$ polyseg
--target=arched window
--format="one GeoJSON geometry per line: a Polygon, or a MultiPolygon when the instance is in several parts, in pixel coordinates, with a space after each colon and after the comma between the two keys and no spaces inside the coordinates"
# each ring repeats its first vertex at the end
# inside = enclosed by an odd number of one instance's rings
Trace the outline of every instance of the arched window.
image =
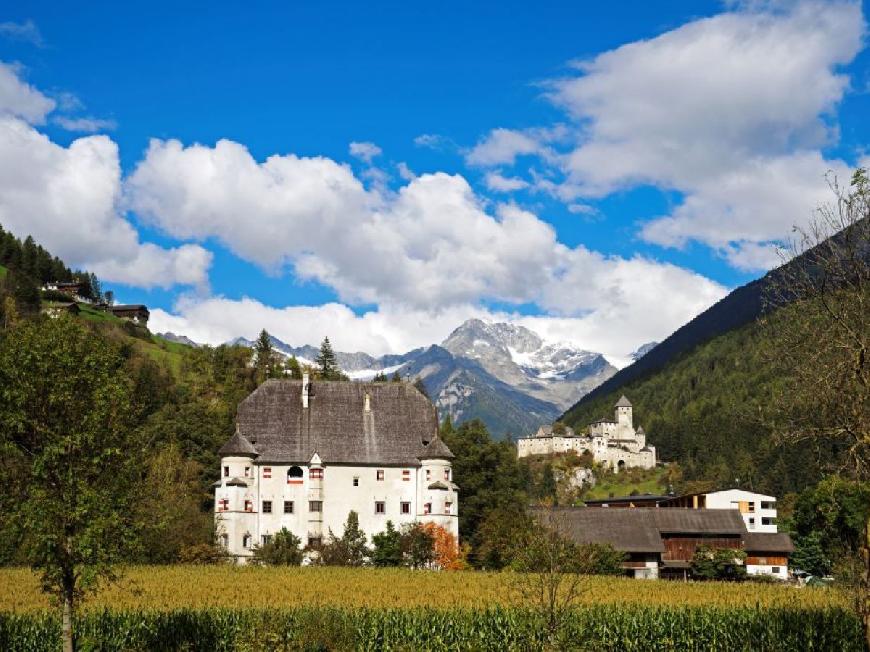
{"type": "Polygon", "coordinates": [[[625,461],[623,460],[619,460],[617,465],[617,469],[618,471],[622,471],[625,467],[625,461]]]}
{"type": "Polygon", "coordinates": [[[229,538],[228,534],[223,534],[220,536],[220,540],[222,547],[227,548],[228,548],[229,542],[229,538]]]}
{"type": "Polygon", "coordinates": [[[301,467],[297,466],[293,466],[288,469],[287,476],[287,484],[301,484],[303,481],[303,471],[301,467]]]}
{"type": "Polygon", "coordinates": [[[250,549],[252,540],[252,536],[249,534],[245,534],[242,541],[242,545],[244,549],[250,549]]]}

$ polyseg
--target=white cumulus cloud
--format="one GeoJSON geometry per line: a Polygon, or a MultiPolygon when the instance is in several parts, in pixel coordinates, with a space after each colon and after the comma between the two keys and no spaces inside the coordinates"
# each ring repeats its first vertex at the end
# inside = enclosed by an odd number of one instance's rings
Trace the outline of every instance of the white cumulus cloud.
{"type": "MultiPolygon", "coordinates": [[[[825,176],[829,170],[843,178],[850,170],[843,160],[825,158],[821,149],[837,140],[836,110],[851,82],[843,69],[862,48],[866,27],[859,2],[806,0],[792,3],[735,3],[735,10],[688,23],[652,39],[634,42],[574,64],[577,73],[549,82],[547,95],[575,121],[575,145],[550,156],[550,164],[564,173],[564,179],[540,178],[534,187],[570,203],[579,198],[602,197],[631,187],[650,185],[681,193],[684,199],[670,212],[642,226],[641,237],[665,246],[681,246],[693,239],[712,247],[742,269],[764,269],[772,259],[759,253],[773,241],[787,237],[793,224],[805,222],[815,207],[831,197],[825,176]]],[[[493,132],[473,150],[480,160],[509,163],[517,153],[535,152],[535,141],[528,130],[509,133],[493,132]]]]}
{"type": "Polygon", "coordinates": [[[0,225],[20,237],[31,235],[42,245],[71,265],[85,267],[107,280],[140,287],[171,286],[176,283],[205,286],[212,254],[196,244],[167,249],[140,241],[138,233],[120,212],[121,174],[117,145],[106,136],[90,136],[75,140],[67,147],[56,144],[28,123],[42,124],[55,103],[19,80],[11,67],[0,64],[0,225]]]}

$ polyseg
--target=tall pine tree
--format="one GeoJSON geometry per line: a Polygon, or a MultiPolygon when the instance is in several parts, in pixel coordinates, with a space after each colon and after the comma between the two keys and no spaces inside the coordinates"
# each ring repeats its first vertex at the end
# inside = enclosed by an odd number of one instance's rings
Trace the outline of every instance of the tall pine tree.
{"type": "Polygon", "coordinates": [[[343,376],[337,362],[336,356],[328,337],[324,337],[320,347],[320,351],[315,361],[319,369],[320,378],[324,380],[340,380],[343,376]]]}

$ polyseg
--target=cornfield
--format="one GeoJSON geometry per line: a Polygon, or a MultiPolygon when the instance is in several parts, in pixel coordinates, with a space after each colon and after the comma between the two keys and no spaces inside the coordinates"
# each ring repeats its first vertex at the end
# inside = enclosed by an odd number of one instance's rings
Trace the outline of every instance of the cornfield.
{"type": "MultiPolygon", "coordinates": [[[[846,597],[833,590],[722,583],[690,584],[596,577],[588,579],[579,603],[560,623],[557,640],[549,639],[541,612],[515,592],[510,573],[418,572],[395,569],[268,569],[221,567],[128,568],[123,583],[107,588],[85,603],[75,625],[80,651],[201,650],[252,652],[263,650],[525,650],[752,650],[839,650],[859,652],[864,649],[860,622],[849,609],[846,597]]],[[[11,652],[60,650],[60,617],[39,592],[35,576],[24,570],[0,570],[0,650],[11,652]]]]}
{"type": "MultiPolygon", "coordinates": [[[[523,606],[524,600],[515,590],[512,574],[471,571],[443,572],[364,568],[266,568],[235,566],[142,566],[123,569],[120,582],[106,587],[82,605],[86,609],[176,610],[211,607],[260,609],[323,606],[374,608],[523,606]]],[[[773,584],[693,583],[636,580],[628,578],[594,576],[586,579],[578,605],[626,604],[663,606],[784,607],[798,609],[849,608],[849,597],[835,590],[811,590],[773,584]]],[[[50,608],[50,601],[40,590],[38,577],[27,569],[0,569],[0,612],[25,612],[50,608]]]]}
{"type": "MultiPolygon", "coordinates": [[[[215,609],[160,611],[91,611],[77,622],[78,649],[95,651],[204,650],[214,651],[393,650],[543,650],[552,645],[536,612],[518,608],[464,609],[348,609],[310,607],[279,610],[245,610],[215,609]]],[[[562,650],[630,651],[713,650],[742,651],[834,650],[848,652],[864,650],[859,620],[840,608],[814,610],[702,607],[653,607],[608,605],[574,610],[565,621],[556,646],[562,650]]],[[[0,648],[7,652],[51,651],[59,649],[60,625],[58,618],[47,614],[0,615],[0,648]]]]}

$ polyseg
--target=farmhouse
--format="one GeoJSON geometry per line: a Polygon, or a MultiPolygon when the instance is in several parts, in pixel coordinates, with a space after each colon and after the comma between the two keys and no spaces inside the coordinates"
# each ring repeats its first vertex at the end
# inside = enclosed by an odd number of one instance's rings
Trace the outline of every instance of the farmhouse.
{"type": "MultiPolygon", "coordinates": [[[[746,552],[745,566],[748,574],[769,574],[781,579],[787,579],[788,556],[794,551],[791,539],[785,534],[752,533],[747,531],[740,513],[737,509],[695,509],[685,508],[657,509],[597,509],[583,507],[554,509],[545,517],[576,542],[608,544],[627,555],[623,565],[626,574],[638,578],[686,579],[690,574],[690,563],[699,546],[704,545],[713,548],[741,550],[746,552]]],[[[539,519],[544,510],[537,510],[539,519]]]]}
{"type": "Polygon", "coordinates": [[[131,321],[138,324],[146,325],[151,314],[146,306],[141,304],[132,304],[130,305],[116,305],[108,306],[108,309],[114,316],[131,321]]]}
{"type": "Polygon", "coordinates": [[[438,523],[458,538],[458,487],[453,481],[451,460],[454,456],[437,434],[437,418],[433,404],[409,383],[312,382],[306,373],[301,380],[268,380],[239,404],[236,432],[221,449],[221,479],[215,483],[215,518],[220,542],[238,562],[248,560],[255,545],[264,543],[285,527],[307,544],[321,543],[330,531],[339,537],[350,510],[358,512],[360,526],[369,537],[384,530],[389,520],[397,527],[416,521],[438,523]]]}
{"type": "Polygon", "coordinates": [[[589,425],[584,433],[577,434],[569,427],[557,431],[551,426],[541,426],[534,436],[518,439],[518,457],[542,455],[575,451],[578,455],[589,451],[595,461],[617,471],[627,468],[638,467],[648,469],[655,467],[656,461],[655,447],[647,444],[646,435],[642,427],[635,428],[633,423],[632,404],[623,395],[615,405],[614,421],[603,419],[589,425]]]}

